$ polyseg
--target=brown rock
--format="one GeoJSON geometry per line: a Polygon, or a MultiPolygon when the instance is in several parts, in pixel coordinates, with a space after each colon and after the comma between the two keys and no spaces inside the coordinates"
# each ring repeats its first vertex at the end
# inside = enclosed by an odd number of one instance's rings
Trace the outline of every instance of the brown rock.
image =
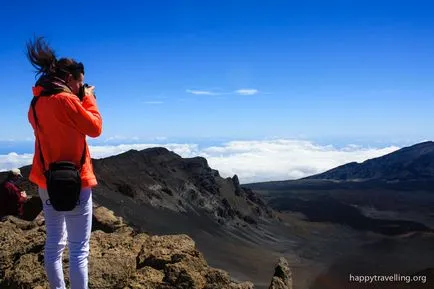
{"type": "Polygon", "coordinates": [[[186,235],[168,235],[166,236],[152,236],[144,243],[142,248],[137,257],[137,268],[141,268],[145,266],[148,266],[158,270],[163,270],[166,264],[170,264],[179,262],[183,260],[186,261],[189,257],[198,258],[196,262],[192,262],[191,266],[204,266],[206,263],[201,254],[196,250],[194,241],[186,235]]]}
{"type": "Polygon", "coordinates": [[[121,228],[126,226],[123,222],[122,218],[118,217],[114,215],[113,211],[107,209],[107,208],[100,206],[94,206],[93,211],[93,218],[92,222],[93,230],[101,230],[105,232],[110,233],[115,231],[121,228]]]}
{"type": "Polygon", "coordinates": [[[0,223],[0,288],[10,288],[3,285],[6,284],[12,288],[33,288],[39,285],[46,286],[45,273],[42,264],[42,251],[45,240],[45,231],[32,222],[26,221],[13,217],[7,217],[5,221],[0,223]]]}
{"type": "Polygon", "coordinates": [[[205,288],[206,289],[217,289],[216,285],[214,284],[217,284],[225,286],[229,286],[231,282],[229,274],[225,271],[219,269],[211,268],[210,268],[205,276],[208,284],[205,288]]]}
{"type": "Polygon", "coordinates": [[[135,256],[133,253],[126,250],[121,251],[119,250],[112,250],[100,256],[91,255],[89,259],[89,275],[90,273],[89,284],[89,288],[122,288],[130,284],[136,273],[135,262],[135,256]]]}
{"type": "Polygon", "coordinates": [[[289,265],[286,259],[282,257],[281,256],[278,263],[275,268],[275,272],[270,285],[268,289],[291,289],[293,288],[292,279],[292,273],[289,267],[289,265]]]}
{"type": "Polygon", "coordinates": [[[25,285],[39,284],[43,284],[44,286],[48,286],[48,282],[46,280],[46,276],[42,266],[42,255],[40,254],[29,253],[21,256],[14,266],[12,270],[7,270],[4,278],[9,280],[16,284],[17,288],[33,288],[31,287],[25,287],[25,285]]]}
{"type": "Polygon", "coordinates": [[[181,262],[180,263],[170,264],[165,267],[165,274],[164,281],[177,288],[192,289],[202,289],[206,283],[206,279],[202,276],[200,271],[195,270],[195,268],[190,267],[186,264],[181,262]]]}
{"type": "Polygon", "coordinates": [[[162,283],[164,276],[164,272],[157,270],[151,267],[146,266],[138,270],[139,275],[142,277],[143,277],[143,281],[155,283],[157,284],[162,283]]]}
{"type": "Polygon", "coordinates": [[[221,269],[210,268],[207,272],[206,276],[207,282],[206,287],[205,285],[204,289],[218,289],[222,288],[239,289],[253,289],[254,287],[253,283],[249,282],[249,281],[241,283],[236,283],[232,281],[229,275],[226,271],[220,270],[221,269]]]}
{"type": "MultiPolygon", "coordinates": [[[[89,271],[89,289],[105,288],[140,289],[173,289],[177,288],[206,289],[252,289],[254,285],[250,282],[238,283],[232,281],[228,273],[208,266],[202,254],[196,249],[194,241],[186,235],[149,236],[143,233],[139,234],[124,224],[110,210],[100,207],[95,210],[94,219],[98,220],[99,224],[97,228],[109,228],[110,234],[99,229],[92,232],[90,244],[89,271]]],[[[41,222],[34,222],[25,221],[9,216],[4,222],[0,222],[0,289],[49,289],[43,264],[43,250],[45,239],[45,229],[41,222]]],[[[66,249],[63,256],[65,278],[68,286],[68,250],[66,249]]]]}
{"type": "Polygon", "coordinates": [[[231,283],[230,288],[233,289],[254,289],[254,284],[252,282],[248,281],[240,283],[239,284],[233,283],[231,283]]]}

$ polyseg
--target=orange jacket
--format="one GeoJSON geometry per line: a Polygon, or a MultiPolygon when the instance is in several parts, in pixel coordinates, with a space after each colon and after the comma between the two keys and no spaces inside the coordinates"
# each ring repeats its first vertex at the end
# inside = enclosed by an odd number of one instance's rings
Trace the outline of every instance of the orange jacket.
{"type": "MultiPolygon", "coordinates": [[[[28,118],[36,136],[38,136],[45,162],[45,169],[48,169],[50,163],[57,161],[73,161],[79,166],[85,144],[86,148],[86,155],[85,162],[81,171],[82,187],[92,187],[98,184],[94,173],[89,150],[85,140],[87,135],[91,137],[99,137],[102,131],[102,119],[97,107],[95,96],[84,96],[82,103],[76,95],[66,92],[62,92],[49,96],[38,96],[41,90],[40,87],[33,88],[34,96],[39,97],[35,107],[38,124],[37,128],[35,123],[31,105],[28,114],[28,118]]],[[[31,170],[29,180],[42,188],[46,189],[46,182],[40,157],[38,140],[35,139],[35,151],[31,170]]]]}

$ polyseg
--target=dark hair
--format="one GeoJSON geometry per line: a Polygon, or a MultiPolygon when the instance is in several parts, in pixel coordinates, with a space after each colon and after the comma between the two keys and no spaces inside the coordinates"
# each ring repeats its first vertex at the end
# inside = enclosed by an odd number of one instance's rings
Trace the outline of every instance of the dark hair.
{"type": "Polygon", "coordinates": [[[27,57],[34,68],[36,68],[36,75],[42,74],[43,75],[51,75],[59,77],[65,79],[69,73],[77,80],[82,72],[84,75],[84,68],[83,64],[78,62],[71,58],[61,58],[57,60],[55,52],[45,41],[43,37],[37,37],[32,43],[31,39],[26,45],[27,49],[27,57]]]}
{"type": "Polygon", "coordinates": [[[6,181],[8,181],[12,180],[19,177],[16,175],[11,171],[9,171],[7,176],[6,181]]]}

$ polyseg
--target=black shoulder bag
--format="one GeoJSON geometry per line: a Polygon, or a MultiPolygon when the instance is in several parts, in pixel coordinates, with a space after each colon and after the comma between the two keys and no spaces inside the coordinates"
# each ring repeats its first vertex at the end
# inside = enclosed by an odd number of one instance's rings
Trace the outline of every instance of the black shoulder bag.
{"type": "MultiPolygon", "coordinates": [[[[77,168],[73,162],[67,161],[61,161],[50,163],[48,171],[46,170],[45,163],[38,135],[36,132],[36,137],[38,142],[40,157],[42,163],[44,174],[46,179],[47,191],[49,196],[49,204],[51,204],[56,211],[71,211],[80,203],[79,199],[82,185],[80,173],[85,162],[86,152],[86,144],[85,142],[80,164],[80,168],[77,168]]],[[[36,127],[38,129],[38,122],[35,107],[38,97],[34,97],[31,103],[36,127]]]]}

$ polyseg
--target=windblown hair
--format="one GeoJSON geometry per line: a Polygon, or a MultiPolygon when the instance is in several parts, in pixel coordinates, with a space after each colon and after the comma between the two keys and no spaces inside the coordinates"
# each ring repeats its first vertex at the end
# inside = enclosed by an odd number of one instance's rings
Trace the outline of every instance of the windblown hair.
{"type": "Polygon", "coordinates": [[[36,70],[36,76],[42,74],[42,76],[56,76],[63,79],[70,73],[75,79],[79,79],[80,73],[84,73],[84,69],[83,64],[79,63],[71,58],[62,58],[58,60],[57,59],[55,52],[45,41],[43,37],[37,37],[34,41],[30,41],[26,44],[27,50],[27,57],[32,65],[36,70]]]}
{"type": "Polygon", "coordinates": [[[37,75],[42,74],[54,74],[56,70],[56,66],[57,60],[54,50],[50,48],[46,42],[44,41],[43,37],[37,37],[33,42],[29,41],[26,46],[27,46],[27,56],[29,60],[32,65],[36,70],[37,75]]]}

